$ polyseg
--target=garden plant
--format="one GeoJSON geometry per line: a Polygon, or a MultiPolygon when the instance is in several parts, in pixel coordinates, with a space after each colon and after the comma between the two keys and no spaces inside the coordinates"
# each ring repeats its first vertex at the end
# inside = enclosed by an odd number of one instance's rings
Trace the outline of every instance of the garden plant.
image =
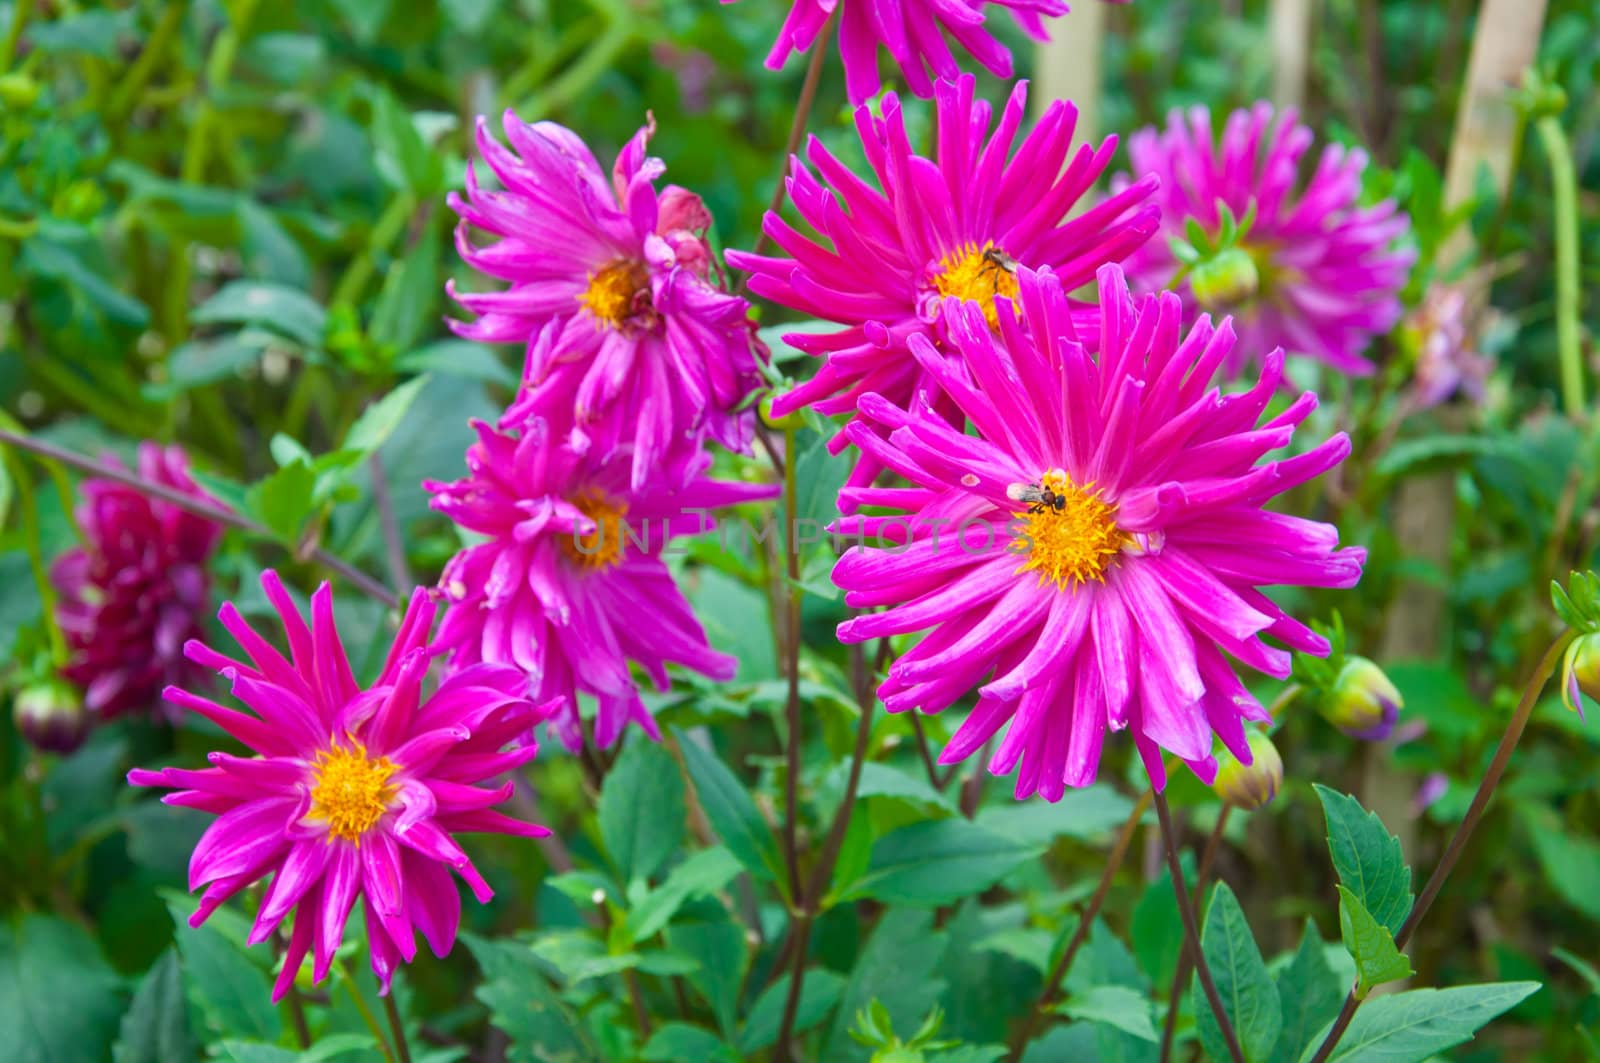
{"type": "Polygon", "coordinates": [[[711,0],[0,0],[0,928],[0,1059],[19,1063],[629,1061],[1424,1063],[1431,1060],[1600,1060],[1600,791],[1600,541],[1600,6],[1585,0],[711,0]]]}

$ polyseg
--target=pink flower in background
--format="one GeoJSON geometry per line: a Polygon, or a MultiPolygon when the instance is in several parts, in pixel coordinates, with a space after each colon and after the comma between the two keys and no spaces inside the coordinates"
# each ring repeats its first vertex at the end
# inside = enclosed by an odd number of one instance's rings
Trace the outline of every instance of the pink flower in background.
{"type": "Polygon", "coordinates": [[[518,667],[537,698],[566,697],[566,709],[551,722],[566,745],[576,751],[583,741],[576,695],[580,692],[597,698],[596,743],[610,746],[631,720],[657,739],[660,734],[634,683],[628,662],[637,662],[663,691],[670,685],[666,665],[671,661],[721,681],[732,678],[737,661],[713,650],[661,555],[671,538],[705,532],[713,526],[703,511],[775,495],[775,486],[714,481],[704,477],[709,454],[686,466],[683,487],[652,481],[635,490],[629,483],[627,462],[619,461],[597,466],[550,438],[542,421],[533,420],[519,433],[502,432],[476,422],[479,440],[467,453],[468,476],[449,484],[428,482],[434,508],[487,541],[464,549],[445,568],[438,593],[450,604],[437,641],[457,670],[485,662],[518,667]]]}
{"type": "Polygon", "coordinates": [[[546,829],[510,818],[493,809],[511,795],[510,781],[490,790],[475,786],[533,759],[537,748],[523,737],[554,705],[536,706],[524,697],[525,681],[516,669],[487,664],[455,672],[428,696],[422,684],[433,655],[428,638],[437,609],[421,589],[414,594],[380,675],[370,688],[357,685],[335,626],[330,588],[324,583],[312,597],[309,628],[275,572],[267,571],[260,582],[282,622],[290,653],[287,659],[249,625],[229,602],[218,616],[250,660],[238,662],[194,641],[185,646],[190,659],[221,674],[249,712],[224,707],[175,686],[164,692],[171,704],[209,719],[256,754],[247,758],[212,752],[210,769],[133,770],[131,785],[175,788],[163,801],[217,815],[193,851],[189,871],[190,889],[206,888],[190,924],[199,927],[226,898],[271,875],[248,940],[255,945],[268,939],[292,910],[296,915],[272,999],[286,994],[309,950],[316,982],[325,978],[357,898],[362,903],[374,972],[386,994],[396,966],[415,957],[418,930],[438,957],[450,952],[460,920],[460,897],[448,871],[455,871],[484,903],[493,892],[451,834],[484,831],[536,838],[546,829]]]}
{"type": "MultiPolygon", "coordinates": [[[[1141,181],[1068,221],[1063,219],[1109,164],[1117,140],[1070,152],[1076,113],[1071,104],[1055,100],[1012,153],[1027,103],[1025,82],[1015,86],[990,139],[990,106],[974,97],[975,79],[969,75],[937,87],[937,155],[927,160],[913,151],[897,96],[884,97],[881,120],[862,107],[855,122],[877,187],[856,176],[813,137],[806,154],[820,178],[796,159],[787,187],[798,214],[820,238],[804,234],[771,212],[763,228],[789,258],[729,252],[729,264],[750,272],[750,291],[841,327],[832,331],[787,335],[784,341],[825,361],[814,376],[772,403],[775,417],[809,405],[824,415],[854,412],[859,397],[874,392],[905,408],[924,389],[937,394],[937,382],[908,351],[908,339],[922,334],[944,341],[947,297],[977,301],[993,330],[997,325],[996,298],[1017,294],[1017,267],[1049,268],[1068,291],[1091,281],[1100,265],[1119,260],[1146,240],[1157,224],[1157,210],[1147,201],[1156,180],[1141,181]]],[[[868,483],[880,468],[869,456],[852,476],[852,484],[868,483]]],[[[955,407],[935,398],[935,408],[952,417],[955,407]]],[[[842,432],[830,444],[835,453],[847,444],[842,432]]]]}
{"type": "MultiPolygon", "coordinates": [[[[55,611],[71,655],[61,674],[84,689],[85,707],[92,716],[106,717],[154,706],[164,684],[192,685],[204,674],[181,653],[185,640],[201,635],[201,616],[209,606],[209,561],[222,535],[222,526],[117,482],[91,479],[82,483],[83,503],[76,514],[85,542],[58,557],[51,568],[51,581],[61,597],[55,611]]],[[[144,480],[216,504],[192,479],[183,450],[144,442],[138,450],[138,474],[144,480]]],[[[113,456],[106,463],[121,468],[113,456]]]]}
{"type": "Polygon", "coordinates": [[[1009,80],[1013,69],[1011,53],[985,26],[989,8],[1005,8],[1028,36],[1040,42],[1050,39],[1041,18],[1067,14],[1069,7],[1065,0],[795,0],[765,63],[770,70],[780,70],[791,54],[809,50],[836,9],[843,6],[836,25],[850,103],[859,105],[879,92],[878,48],[887,48],[912,93],[925,99],[933,95],[935,79],[954,80],[962,71],[946,40],[947,36],[996,77],[1009,80]]]}
{"type": "Polygon", "coordinates": [[[734,450],[748,450],[754,414],[735,409],[761,381],[747,303],[713,284],[714,257],[704,235],[713,220],[698,196],[676,186],[654,189],[665,165],[644,153],[654,124],[642,128],[619,155],[609,182],[588,147],[571,131],[549,122],[525,124],[508,111],[503,123],[511,149],[499,144],[479,119],[478,150],[504,190],[485,189],[469,167],[465,197],[452,194],[449,201],[464,222],[457,230],[457,247],[466,264],[510,285],[499,292],[450,292],[477,320],[452,325],[464,337],[489,343],[512,342],[526,346],[525,388],[501,425],[510,429],[537,415],[557,425],[571,445],[600,459],[630,453],[632,485],[640,486],[653,474],[679,481],[706,436],[734,450]],[[479,248],[468,240],[473,227],[499,239],[479,248]]]}
{"type": "Polygon", "coordinates": [[[1330,143],[1303,186],[1300,162],[1314,137],[1290,109],[1276,115],[1270,103],[1231,113],[1218,142],[1204,107],[1171,114],[1166,129],[1145,128],[1128,139],[1133,176],[1160,179],[1161,232],[1126,261],[1128,276],[1137,291],[1165,290],[1180,268],[1169,247],[1169,238],[1183,239],[1191,219],[1214,237],[1221,226],[1220,203],[1242,218],[1254,203],[1256,218],[1238,247],[1244,254],[1221,282],[1197,293],[1195,273],[1176,286],[1191,319],[1201,309],[1230,311],[1240,340],[1227,372],[1236,374],[1246,358],[1259,360],[1274,348],[1314,358],[1339,371],[1363,376],[1373,369],[1363,354],[1372,337],[1393,327],[1401,313],[1399,297],[1416,254],[1396,243],[1409,233],[1409,222],[1392,201],[1359,206],[1366,153],[1330,143]]]}
{"type": "Polygon", "coordinates": [[[1015,793],[1055,799],[1095,778],[1105,731],[1129,731],[1155,787],[1164,786],[1163,752],[1175,754],[1208,783],[1214,773],[1213,734],[1244,764],[1251,763],[1244,722],[1270,718],[1234,674],[1231,660],[1280,678],[1290,674],[1290,653],[1261,641],[1264,635],[1307,653],[1327,654],[1328,642],[1284,613],[1260,588],[1271,585],[1350,587],[1360,578],[1365,550],[1338,547],[1336,527],[1266,510],[1271,499],[1327,471],[1350,452],[1343,433],[1297,456],[1268,461],[1318,404],[1310,392],[1261,423],[1282,382],[1283,354],[1268,355],[1260,379],[1246,392],[1223,396],[1211,382],[1233,348],[1232,330],[1203,317],[1184,335],[1177,296],[1131,298],[1119,267],[1101,269],[1098,357],[1091,357],[1060,286],[1047,276],[1020,270],[1019,301],[1025,320],[1002,311],[998,338],[980,306],[950,307],[952,343],[965,365],[915,336],[910,349],[976,428],[976,436],[872,394],[860,401],[865,422],[850,425],[851,440],[910,481],[910,487],[846,489],[857,505],[886,506],[904,515],[844,518],[839,531],[902,541],[895,549],[851,548],[832,573],[853,609],[880,608],[839,626],[845,642],[922,632],[925,636],[893,664],[878,692],[891,711],[941,712],[977,689],[978,701],[941,754],[945,764],[965,759],[1005,729],[988,767],[997,775],[1019,768],[1015,793]]]}
{"type": "Polygon", "coordinates": [[[1455,286],[1433,285],[1428,291],[1421,304],[1402,326],[1402,341],[1411,345],[1416,356],[1410,391],[1411,401],[1416,408],[1428,408],[1459,396],[1477,404],[1484,401],[1486,385],[1495,361],[1477,351],[1468,333],[1469,314],[1464,290],[1455,286]]]}

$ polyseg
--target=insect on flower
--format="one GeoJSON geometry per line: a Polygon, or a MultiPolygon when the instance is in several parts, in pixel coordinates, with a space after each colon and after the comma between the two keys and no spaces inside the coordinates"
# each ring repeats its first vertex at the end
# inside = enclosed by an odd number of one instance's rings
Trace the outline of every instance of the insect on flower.
{"type": "Polygon", "coordinates": [[[1051,487],[1037,483],[1019,483],[1008,484],[1006,494],[1013,501],[1030,504],[1029,512],[1035,514],[1042,513],[1049,509],[1059,513],[1063,511],[1067,501],[1067,497],[1054,491],[1051,487]]]}

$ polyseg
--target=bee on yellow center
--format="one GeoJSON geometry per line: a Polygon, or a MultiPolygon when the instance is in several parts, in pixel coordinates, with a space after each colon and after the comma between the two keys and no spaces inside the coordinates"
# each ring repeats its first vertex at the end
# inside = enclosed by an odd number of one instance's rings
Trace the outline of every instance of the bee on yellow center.
{"type": "Polygon", "coordinates": [[[969,243],[945,256],[940,262],[938,271],[933,278],[933,284],[942,296],[952,296],[979,304],[991,329],[998,330],[998,314],[995,304],[996,297],[1003,296],[1016,302],[1020,289],[1016,274],[1017,263],[991,241],[980,247],[973,243],[969,243]]]}
{"type": "Polygon", "coordinates": [[[1014,484],[1008,492],[1013,501],[1028,503],[1028,509],[1017,515],[1022,525],[1011,544],[1010,551],[1026,557],[1015,573],[1037,572],[1040,585],[1050,580],[1063,590],[1087,581],[1103,582],[1108,568],[1132,537],[1115,523],[1116,505],[1103,500],[1100,491],[1078,487],[1061,471],[1051,470],[1037,484],[1014,484]]]}

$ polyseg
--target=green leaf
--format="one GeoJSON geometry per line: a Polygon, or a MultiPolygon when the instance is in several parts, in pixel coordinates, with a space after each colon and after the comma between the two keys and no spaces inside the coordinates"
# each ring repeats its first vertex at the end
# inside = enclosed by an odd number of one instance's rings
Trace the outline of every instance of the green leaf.
{"type": "Polygon", "coordinates": [[[1381,477],[1389,477],[1436,465],[1462,461],[1469,458],[1498,457],[1526,470],[1533,461],[1516,439],[1505,436],[1477,435],[1434,435],[1399,442],[1388,449],[1376,463],[1375,474],[1381,477]]]}
{"type": "Polygon", "coordinates": [[[322,341],[326,325],[326,312],[318,302],[305,292],[280,284],[260,281],[238,280],[226,285],[190,313],[190,321],[196,325],[219,324],[254,325],[275,332],[308,348],[317,348],[322,341]]]}
{"type": "Polygon", "coordinates": [[[281,1018],[270,997],[271,985],[268,975],[247,956],[241,943],[232,940],[208,923],[199,927],[188,927],[187,919],[192,909],[169,900],[169,909],[177,928],[175,938],[182,962],[185,983],[204,1017],[206,1027],[214,1037],[233,1035],[255,1040],[276,1041],[282,1032],[281,1018]]]}
{"type": "Polygon", "coordinates": [[[878,1009],[890,1017],[891,1027],[910,1028],[923,1017],[943,993],[946,983],[938,974],[938,965],[948,942],[948,934],[934,928],[934,915],[930,909],[893,909],[884,914],[856,959],[823,1047],[822,1058],[840,1063],[867,1059],[872,1053],[848,1035],[857,1013],[875,1002],[878,1009]]]}
{"type": "Polygon", "coordinates": [[[1283,1019],[1283,1026],[1272,1058],[1274,1063],[1295,1063],[1317,1029],[1330,1023],[1337,1013],[1345,993],[1326,958],[1326,948],[1312,920],[1308,919],[1298,948],[1289,963],[1279,970],[1275,978],[1283,1019]]]}
{"type": "MultiPolygon", "coordinates": [[[[1170,873],[1164,869],[1158,878],[1148,885],[1132,913],[1130,931],[1132,949],[1142,969],[1156,985],[1172,985],[1183,944],[1183,926],[1170,873]]],[[[1194,882],[1195,867],[1192,858],[1185,851],[1183,868],[1187,882],[1194,882]]]]}
{"type": "Polygon", "coordinates": [[[142,386],[141,394],[154,401],[166,400],[182,392],[238,376],[242,370],[254,365],[260,360],[266,347],[264,334],[247,330],[211,339],[195,340],[181,344],[173,350],[166,363],[167,379],[142,386]]]}
{"type": "Polygon", "coordinates": [[[1592,920],[1600,920],[1600,856],[1600,845],[1589,838],[1565,830],[1560,819],[1547,808],[1525,804],[1519,810],[1532,841],[1545,880],[1576,910],[1592,920]]]}
{"type": "Polygon", "coordinates": [[[404,350],[416,343],[436,317],[436,302],[442,289],[438,275],[440,244],[437,226],[428,225],[415,247],[387,271],[369,328],[370,335],[376,341],[397,350],[404,350]]]}
{"type": "Polygon", "coordinates": [[[1578,974],[1587,984],[1592,995],[1600,996],[1600,972],[1592,964],[1564,948],[1556,947],[1551,949],[1551,956],[1561,961],[1578,974]]]}
{"type": "MultiPolygon", "coordinates": [[[[1423,989],[1378,996],[1361,1006],[1327,1063],[1421,1063],[1440,1052],[1471,1039],[1477,1030],[1539,989],[1538,982],[1506,982],[1443,989],[1423,989]]],[[[1309,1062],[1331,1027],[1331,1021],[1311,1040],[1301,1057],[1301,1063],[1309,1062]]]]}
{"type": "Polygon", "coordinates": [[[694,959],[700,964],[698,969],[685,975],[685,979],[707,1003],[726,1037],[733,1038],[737,1000],[749,960],[743,928],[724,918],[717,921],[678,922],[667,927],[665,935],[669,948],[694,959]]]}
{"type": "Polygon", "coordinates": [[[412,193],[420,199],[433,195],[442,183],[443,169],[441,161],[428,147],[411,116],[387,90],[378,92],[374,101],[372,133],[376,154],[375,163],[380,176],[397,191],[412,193]]]}
{"type": "Polygon", "coordinates": [[[347,433],[340,449],[369,453],[381,447],[401,422],[429,378],[425,375],[413,378],[396,387],[381,399],[366,408],[347,433]]]}
{"type": "Polygon", "coordinates": [[[519,384],[519,374],[504,363],[489,346],[464,340],[451,339],[434,342],[401,355],[393,364],[397,371],[407,373],[434,373],[464,377],[496,384],[513,389],[519,384]]]}
{"type": "Polygon", "coordinates": [[[119,980],[103,959],[98,943],[76,925],[43,914],[27,914],[14,921],[0,922],[0,1037],[7,1063],[52,1063],[56,1061],[103,1058],[107,1053],[120,1009],[119,980]]]}
{"type": "Polygon", "coordinates": [[[867,874],[851,886],[845,899],[868,897],[892,904],[943,905],[987,889],[1021,863],[1040,855],[1043,845],[1022,842],[961,819],[916,822],[880,838],[874,846],[867,874]]]}
{"type": "Polygon", "coordinates": [[[1365,998],[1373,987],[1410,976],[1413,972],[1407,959],[1397,948],[1392,934],[1374,918],[1353,892],[1341,884],[1336,887],[1340,896],[1341,937],[1347,950],[1355,961],[1358,973],[1357,998],[1365,998]]]}
{"type": "Polygon", "coordinates": [[[650,1063],[681,1063],[686,1060],[719,1062],[732,1058],[731,1052],[717,1035],[706,1029],[680,1022],[666,1023],[655,1031],[642,1050],[641,1058],[650,1063]]]}
{"type": "Polygon", "coordinates": [[[335,1033],[318,1037],[312,1047],[304,1051],[293,1051],[274,1044],[229,1040],[221,1041],[221,1047],[235,1063],[319,1063],[359,1053],[363,1060],[370,1060],[380,1054],[374,1039],[367,1033],[335,1033]]]}
{"type": "Polygon", "coordinates": [[[229,1039],[222,1041],[220,1046],[232,1063],[296,1063],[299,1057],[296,1052],[277,1045],[254,1041],[242,1041],[229,1039]]]}
{"type": "MultiPolygon", "coordinates": [[[[1265,1062],[1270,1056],[1283,1024],[1278,992],[1268,974],[1244,914],[1231,888],[1223,881],[1215,886],[1202,930],[1201,945],[1225,1011],[1248,1063],[1265,1062]]],[[[1219,1024],[1195,975],[1193,986],[1198,1031],[1202,1045],[1214,1060],[1229,1058],[1219,1024]]]]}
{"type": "Polygon", "coordinates": [[[633,944],[646,940],[661,930],[682,905],[695,898],[710,895],[724,888],[741,871],[741,865],[726,847],[717,846],[695,853],[672,871],[661,885],[638,901],[627,916],[627,937],[633,944]]]}
{"type": "Polygon", "coordinates": [[[142,329],[149,324],[149,310],[142,302],[118,289],[85,264],[74,249],[43,235],[37,235],[24,243],[24,264],[34,272],[45,277],[65,282],[79,293],[110,321],[136,329],[142,329]]]}
{"type": "Polygon", "coordinates": [[[122,11],[94,10],[36,22],[26,29],[26,41],[43,53],[88,55],[107,60],[117,60],[118,41],[134,33],[135,10],[130,9],[122,11]]]}
{"type": "Polygon", "coordinates": [[[128,1010],[122,1017],[120,1032],[114,1051],[114,1063],[163,1063],[167,1061],[196,1058],[197,1053],[190,1034],[188,1009],[177,954],[171,947],[164,952],[143,978],[128,1010]]]}
{"type": "Polygon", "coordinates": [[[745,787],[717,757],[677,727],[673,731],[700,804],[717,835],[746,868],[759,877],[784,883],[783,862],[775,838],[745,787]]]}
{"type": "Polygon", "coordinates": [[[302,528],[314,510],[313,495],[317,474],[304,460],[296,460],[252,485],[246,493],[246,510],[287,546],[296,546],[302,528]]]}
{"type": "MultiPolygon", "coordinates": [[[[861,773],[857,788],[858,798],[883,797],[898,799],[917,805],[933,807],[953,814],[958,810],[951,798],[935,789],[920,769],[915,772],[905,771],[887,764],[868,762],[861,765],[861,773]]],[[[825,777],[822,787],[828,793],[841,797],[848,780],[850,764],[841,762],[825,777]]]]}
{"type": "Polygon", "coordinates": [[[657,743],[639,740],[629,742],[606,778],[598,803],[599,828],[606,849],[623,883],[652,876],[681,843],[686,823],[685,788],[676,760],[657,743]]]}
{"type": "Polygon", "coordinates": [[[1075,1020],[1107,1025],[1152,1043],[1159,1043],[1160,1036],[1154,1024],[1150,1000],[1144,995],[1126,986],[1096,986],[1083,993],[1075,993],[1065,1002],[1057,1006],[1057,1011],[1075,1020]]]}
{"type": "Polygon", "coordinates": [[[1399,840],[1389,833],[1375,813],[1367,812],[1356,799],[1314,783],[1325,812],[1330,850],[1335,868],[1342,883],[1357,897],[1376,920],[1393,934],[1397,932],[1412,909],[1411,870],[1406,866],[1399,840]]]}
{"type": "Polygon", "coordinates": [[[599,1054],[576,1015],[556,995],[529,947],[512,942],[492,941],[470,933],[461,934],[483,971],[484,981],[474,993],[490,1010],[492,1023],[511,1039],[506,1056],[513,1063],[574,1063],[599,1059],[599,1054]]]}
{"type": "Polygon", "coordinates": [[[1031,844],[1048,845],[1058,837],[1066,836],[1082,840],[1097,841],[1123,824],[1132,812],[1134,803],[1104,783],[1097,783],[1088,787],[1067,792],[1059,802],[1049,803],[1041,801],[1013,802],[981,809],[975,821],[980,826],[1031,844]]]}
{"type": "MultiPolygon", "coordinates": [[[[743,1053],[753,1053],[775,1042],[780,1028],[792,974],[786,974],[768,988],[756,1001],[739,1036],[738,1047],[743,1053]]],[[[845,979],[834,972],[819,968],[810,968],[804,972],[793,1028],[796,1035],[822,1022],[838,1002],[845,986],[845,979]]]]}

